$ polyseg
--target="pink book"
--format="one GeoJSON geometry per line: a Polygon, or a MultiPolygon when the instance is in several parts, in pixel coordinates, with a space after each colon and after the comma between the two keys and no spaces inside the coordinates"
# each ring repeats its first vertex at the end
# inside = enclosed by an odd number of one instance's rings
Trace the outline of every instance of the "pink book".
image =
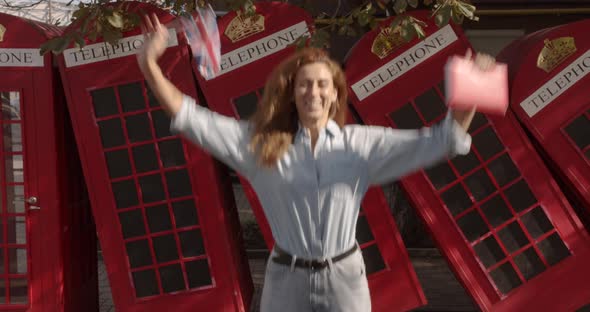
{"type": "Polygon", "coordinates": [[[460,110],[470,110],[474,105],[478,112],[497,115],[504,115],[507,109],[509,102],[507,65],[502,63],[496,63],[492,69],[485,71],[479,69],[472,60],[457,56],[452,56],[447,63],[445,69],[445,79],[446,98],[447,106],[453,109],[460,110]]]}

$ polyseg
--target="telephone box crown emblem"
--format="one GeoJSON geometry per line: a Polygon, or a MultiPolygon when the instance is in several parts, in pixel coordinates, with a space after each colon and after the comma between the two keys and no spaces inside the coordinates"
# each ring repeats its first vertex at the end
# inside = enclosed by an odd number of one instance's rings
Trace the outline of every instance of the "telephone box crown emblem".
{"type": "Polygon", "coordinates": [[[250,36],[264,31],[265,27],[264,22],[264,17],[260,14],[256,14],[245,16],[240,12],[242,11],[237,11],[237,15],[232,20],[227,27],[224,33],[232,42],[236,42],[250,36]]]}
{"type": "Polygon", "coordinates": [[[390,27],[384,27],[374,40],[371,48],[371,52],[376,55],[381,59],[382,59],[399,47],[404,44],[404,40],[401,35],[400,31],[398,29],[394,29],[390,27]]]}
{"type": "Polygon", "coordinates": [[[1,24],[0,25],[0,42],[2,42],[4,38],[4,35],[6,31],[6,27],[1,24]]]}
{"type": "Polygon", "coordinates": [[[561,37],[553,40],[545,39],[544,42],[545,45],[541,51],[538,57],[537,62],[537,66],[547,72],[547,73],[551,71],[561,63],[568,57],[576,52],[576,48],[575,43],[573,37],[561,37]]]}

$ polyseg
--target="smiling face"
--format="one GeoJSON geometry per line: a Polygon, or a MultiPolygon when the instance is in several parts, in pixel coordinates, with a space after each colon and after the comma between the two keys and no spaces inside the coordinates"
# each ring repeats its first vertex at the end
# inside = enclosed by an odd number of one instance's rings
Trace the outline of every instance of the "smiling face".
{"type": "Polygon", "coordinates": [[[330,110],[336,101],[337,97],[337,91],[334,85],[333,79],[333,75],[328,66],[322,62],[314,62],[303,66],[299,69],[295,78],[294,88],[293,92],[299,120],[304,127],[312,129],[312,128],[321,129],[326,125],[330,117],[330,110]]]}

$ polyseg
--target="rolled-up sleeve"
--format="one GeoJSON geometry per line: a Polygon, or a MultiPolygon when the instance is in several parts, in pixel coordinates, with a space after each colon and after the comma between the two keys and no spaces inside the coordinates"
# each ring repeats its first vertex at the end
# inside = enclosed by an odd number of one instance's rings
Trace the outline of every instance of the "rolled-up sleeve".
{"type": "Polygon", "coordinates": [[[245,177],[249,177],[251,173],[255,171],[256,161],[254,155],[248,148],[250,133],[250,128],[248,123],[244,121],[239,121],[233,118],[221,115],[206,108],[196,104],[195,100],[189,96],[184,95],[181,110],[172,118],[170,127],[172,132],[180,134],[192,142],[198,145],[215,157],[229,166],[245,177]]]}
{"type": "Polygon", "coordinates": [[[365,127],[364,135],[357,137],[357,144],[361,145],[361,151],[364,155],[367,162],[369,183],[373,185],[385,183],[404,176],[419,169],[432,166],[446,157],[451,158],[458,154],[463,155],[469,153],[471,142],[471,137],[454,119],[449,112],[443,121],[430,128],[425,128],[413,130],[404,130],[372,126],[365,127]]]}

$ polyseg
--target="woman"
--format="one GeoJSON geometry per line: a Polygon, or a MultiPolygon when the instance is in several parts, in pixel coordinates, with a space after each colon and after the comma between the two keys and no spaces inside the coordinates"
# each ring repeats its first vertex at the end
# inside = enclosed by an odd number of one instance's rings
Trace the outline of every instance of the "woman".
{"type": "MultiPolygon", "coordinates": [[[[251,121],[240,121],[217,114],[195,104],[195,100],[183,94],[165,78],[157,64],[157,60],[165,50],[168,33],[155,16],[146,17],[144,29],[145,43],[138,55],[138,63],[148,83],[162,106],[172,117],[172,128],[203,148],[248,179],[256,191],[272,230],[276,245],[268,261],[260,311],[371,311],[371,303],[362,255],[355,241],[356,222],[361,200],[370,185],[385,183],[456,154],[467,154],[472,140],[466,133],[475,111],[449,113],[443,122],[435,127],[418,130],[398,130],[374,126],[344,125],[346,119],[347,89],[344,75],[340,67],[321,50],[309,48],[297,53],[278,66],[268,80],[261,103],[251,121]]],[[[476,62],[483,68],[493,66],[491,57],[478,55],[476,62]]]]}

